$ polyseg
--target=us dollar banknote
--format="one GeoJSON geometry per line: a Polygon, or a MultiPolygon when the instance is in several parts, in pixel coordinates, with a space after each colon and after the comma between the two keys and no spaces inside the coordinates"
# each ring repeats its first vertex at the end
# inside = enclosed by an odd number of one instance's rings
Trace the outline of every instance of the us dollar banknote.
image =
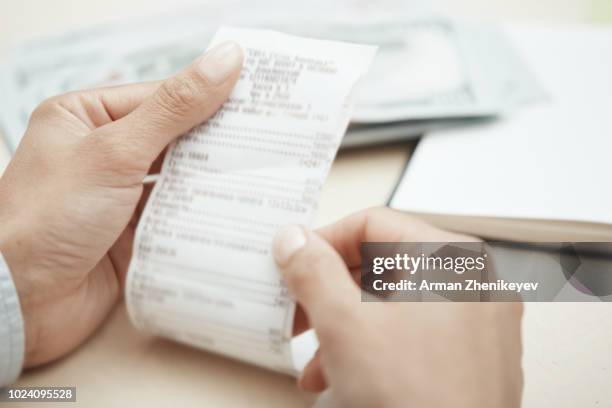
{"type": "Polygon", "coordinates": [[[29,42],[15,49],[0,67],[0,125],[10,148],[15,149],[26,128],[30,114],[41,101],[51,96],[78,89],[162,79],[172,75],[199,56],[220,24],[228,22],[234,25],[269,28],[303,36],[377,45],[379,52],[370,72],[360,85],[359,97],[347,138],[353,133],[373,138],[378,134],[389,136],[415,135],[422,130],[472,122],[461,119],[496,117],[531,101],[545,97],[545,92],[506,38],[501,28],[485,24],[463,23],[440,17],[400,15],[372,18],[366,7],[361,13],[333,13],[324,19],[308,16],[305,12],[299,17],[284,14],[230,13],[231,9],[218,13],[189,13],[167,18],[98,26],[65,33],[29,42]]]}

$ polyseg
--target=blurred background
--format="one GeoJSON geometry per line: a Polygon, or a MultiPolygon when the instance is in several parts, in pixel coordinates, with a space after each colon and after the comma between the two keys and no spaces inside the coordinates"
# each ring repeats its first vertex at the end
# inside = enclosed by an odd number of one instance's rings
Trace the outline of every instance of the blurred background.
{"type": "Polygon", "coordinates": [[[4,1],[0,6],[0,101],[0,131],[5,141],[0,148],[0,169],[15,149],[26,127],[29,115],[35,106],[46,97],[74,89],[163,78],[170,75],[188,63],[203,50],[217,27],[223,24],[271,28],[306,36],[374,44],[381,47],[375,65],[359,94],[358,108],[349,131],[343,141],[343,148],[413,140],[425,133],[450,127],[477,124],[544,97],[545,91],[516,54],[497,23],[501,21],[517,21],[541,24],[598,24],[612,21],[612,2],[605,0],[544,0],[535,2],[500,0],[381,0],[376,2],[359,0],[313,1],[309,2],[266,0],[255,3],[236,0],[157,0],[57,1],[25,0],[20,2],[4,1]],[[488,27],[473,22],[486,21],[488,27]]]}
{"type": "MultiPolygon", "coordinates": [[[[0,3],[0,46],[7,46],[11,41],[49,32],[85,26],[118,18],[137,17],[186,6],[213,4],[217,7],[222,7],[222,2],[185,0],[107,0],[103,1],[87,0],[23,0],[17,1],[5,0],[0,3]]],[[[489,0],[440,0],[422,1],[406,0],[398,3],[417,8],[428,7],[460,17],[517,19],[535,21],[600,22],[612,21],[612,2],[608,0],[549,0],[527,1],[489,0]]],[[[360,1],[364,4],[377,5],[382,2],[360,1]]]]}

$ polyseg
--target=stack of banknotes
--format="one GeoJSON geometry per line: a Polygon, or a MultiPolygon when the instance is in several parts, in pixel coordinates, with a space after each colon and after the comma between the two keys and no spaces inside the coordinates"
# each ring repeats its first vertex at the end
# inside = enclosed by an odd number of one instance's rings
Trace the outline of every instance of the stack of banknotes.
{"type": "Polygon", "coordinates": [[[378,15],[368,10],[343,9],[337,5],[322,17],[311,11],[318,7],[306,7],[302,10],[283,10],[282,6],[265,8],[227,2],[225,6],[164,16],[91,27],[49,36],[14,47],[0,63],[0,127],[9,148],[15,150],[26,128],[31,111],[45,98],[72,90],[166,78],[181,69],[203,52],[215,31],[222,25],[266,28],[309,37],[377,45],[379,49],[372,68],[360,85],[356,109],[343,143],[347,147],[418,138],[421,134],[444,127],[474,125],[510,113],[523,105],[545,97],[545,93],[499,27],[489,24],[462,22],[442,17],[399,12],[378,15]]]}

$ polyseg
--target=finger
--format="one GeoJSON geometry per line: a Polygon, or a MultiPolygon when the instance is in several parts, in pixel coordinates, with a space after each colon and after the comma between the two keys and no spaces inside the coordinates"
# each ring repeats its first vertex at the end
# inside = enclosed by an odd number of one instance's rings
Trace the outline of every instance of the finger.
{"type": "Polygon", "coordinates": [[[164,161],[167,150],[165,147],[162,151],[155,160],[154,160],[149,169],[148,174],[152,175],[159,174],[161,171],[162,166],[164,161]]]}
{"type": "Polygon", "coordinates": [[[299,379],[298,382],[299,387],[308,392],[321,392],[327,388],[327,384],[323,374],[320,357],[320,350],[319,348],[313,357],[306,366],[299,379]]]}
{"type": "MultiPolygon", "coordinates": [[[[295,311],[294,316],[294,322],[292,335],[295,337],[301,334],[307,330],[311,328],[308,318],[303,308],[298,304],[295,311]]],[[[355,269],[350,271],[353,280],[358,284],[361,271],[360,269],[355,269]]],[[[367,293],[362,293],[362,297],[367,296],[367,293]]]]}
{"type": "Polygon", "coordinates": [[[362,211],[347,217],[335,223],[317,230],[318,234],[336,250],[351,269],[358,268],[361,264],[361,242],[468,242],[476,239],[466,235],[453,233],[439,229],[413,216],[385,207],[378,207],[362,211]]]}
{"type": "Polygon", "coordinates": [[[132,256],[135,233],[137,226],[153,188],[153,185],[144,185],[141,196],[137,204],[129,223],[109,250],[109,255],[115,270],[122,294],[124,293],[126,276],[132,256]]]}
{"type": "MultiPolygon", "coordinates": [[[[151,163],[169,143],[195,126],[209,119],[222,105],[228,97],[240,74],[243,60],[243,51],[237,43],[228,42],[219,45],[207,52],[198,60],[176,76],[162,82],[155,91],[130,113],[120,119],[98,129],[91,142],[110,144],[112,152],[123,153],[125,157],[145,168],[149,167],[151,163]]],[[[117,109],[116,114],[126,110],[117,109]]]]}
{"type": "Polygon", "coordinates": [[[304,309],[312,326],[318,333],[322,342],[325,330],[336,324],[337,320],[354,310],[360,299],[360,292],[341,258],[331,246],[317,235],[298,226],[287,226],[280,229],[274,239],[273,248],[276,263],[290,291],[295,297],[297,301],[304,309]]]}
{"type": "Polygon", "coordinates": [[[99,88],[94,90],[99,96],[99,100],[103,108],[108,114],[110,120],[113,121],[119,120],[133,111],[158,90],[163,81],[152,81],[111,87],[99,88]]]}
{"type": "Polygon", "coordinates": [[[161,81],[134,84],[69,92],[49,99],[42,103],[39,110],[45,107],[59,107],[77,118],[91,130],[98,128],[120,119],[134,110],[160,87],[161,81]]]}

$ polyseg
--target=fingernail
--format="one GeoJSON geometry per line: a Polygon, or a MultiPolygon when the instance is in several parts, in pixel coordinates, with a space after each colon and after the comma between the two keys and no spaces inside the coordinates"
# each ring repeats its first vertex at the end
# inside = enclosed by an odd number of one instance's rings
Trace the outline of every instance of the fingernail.
{"type": "Polygon", "coordinates": [[[275,261],[280,265],[286,264],[293,255],[296,252],[306,244],[306,238],[302,228],[298,226],[290,225],[280,228],[276,234],[273,243],[273,250],[275,261]]]}
{"type": "Polygon", "coordinates": [[[234,42],[225,42],[216,46],[204,54],[198,64],[198,68],[202,75],[208,79],[212,84],[221,84],[231,76],[235,71],[241,67],[243,60],[243,52],[241,46],[234,42]]]}

